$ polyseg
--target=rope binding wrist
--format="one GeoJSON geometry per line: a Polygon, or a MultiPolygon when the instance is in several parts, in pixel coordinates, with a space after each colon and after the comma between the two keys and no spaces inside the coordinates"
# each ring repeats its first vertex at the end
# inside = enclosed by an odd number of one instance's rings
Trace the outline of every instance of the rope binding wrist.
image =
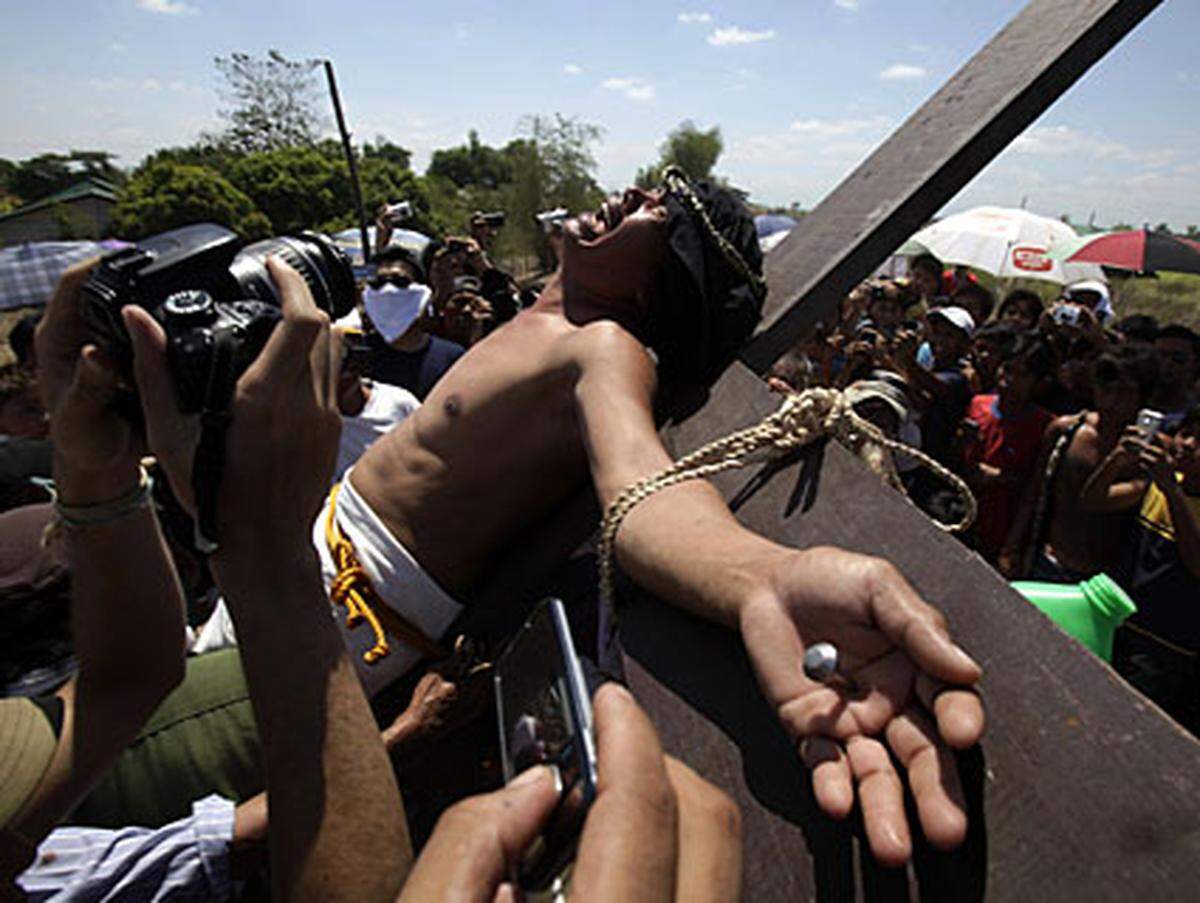
{"type": "Polygon", "coordinates": [[[640,503],[663,489],[691,480],[708,478],[727,470],[744,467],[756,461],[774,460],[825,436],[834,438],[855,453],[889,485],[907,496],[889,451],[910,455],[956,491],[966,509],[957,523],[944,523],[934,518],[935,525],[946,532],[963,532],[975,521],[977,506],[973,494],[962,478],[918,449],[888,437],[879,428],[856,413],[841,390],[825,388],[812,388],[786,396],[779,409],[754,425],[715,440],[681,458],[659,472],[627,486],[607,508],[601,523],[597,551],[599,577],[601,637],[608,637],[617,627],[614,607],[615,551],[617,534],[625,518],[640,503]]]}

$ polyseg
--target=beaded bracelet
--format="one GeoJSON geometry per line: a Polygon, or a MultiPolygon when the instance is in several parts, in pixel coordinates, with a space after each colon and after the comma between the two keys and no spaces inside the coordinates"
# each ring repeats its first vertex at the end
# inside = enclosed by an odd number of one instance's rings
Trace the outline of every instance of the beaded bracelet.
{"type": "Polygon", "coordinates": [[[54,506],[58,521],[67,527],[81,528],[105,525],[126,518],[151,505],[153,485],[153,479],[144,466],[139,466],[140,472],[139,485],[131,492],[110,502],[84,505],[67,505],[62,503],[56,494],[54,500],[54,506]]]}

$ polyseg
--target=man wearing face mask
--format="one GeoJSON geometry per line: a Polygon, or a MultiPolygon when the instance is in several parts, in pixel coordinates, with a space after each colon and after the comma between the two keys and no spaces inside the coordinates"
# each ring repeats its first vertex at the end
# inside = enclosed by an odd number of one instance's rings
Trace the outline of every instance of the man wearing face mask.
{"type": "Polygon", "coordinates": [[[391,247],[377,254],[377,271],[363,292],[367,342],[372,352],[364,368],[364,375],[378,382],[403,387],[422,400],[442,376],[464,352],[464,348],[458,344],[430,334],[425,330],[423,320],[431,302],[432,292],[424,282],[420,266],[403,248],[391,247]]]}

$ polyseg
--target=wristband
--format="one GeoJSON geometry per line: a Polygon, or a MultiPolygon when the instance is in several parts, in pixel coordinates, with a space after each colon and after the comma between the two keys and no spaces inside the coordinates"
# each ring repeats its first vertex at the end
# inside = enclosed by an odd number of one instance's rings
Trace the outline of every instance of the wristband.
{"type": "Polygon", "coordinates": [[[106,525],[128,517],[151,505],[153,479],[144,466],[139,465],[140,475],[139,486],[129,493],[109,502],[84,505],[67,505],[61,502],[56,493],[53,502],[58,523],[73,528],[82,528],[106,525]]]}

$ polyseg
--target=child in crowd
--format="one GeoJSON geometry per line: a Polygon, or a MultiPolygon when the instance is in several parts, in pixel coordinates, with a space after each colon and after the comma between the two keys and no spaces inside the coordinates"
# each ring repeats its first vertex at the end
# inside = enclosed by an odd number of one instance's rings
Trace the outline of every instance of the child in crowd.
{"type": "Polygon", "coordinates": [[[1008,348],[999,367],[996,393],[975,395],[969,407],[964,449],[965,475],[976,495],[978,506],[976,533],[977,548],[989,561],[995,562],[1015,519],[1021,491],[1033,476],[1043,435],[1052,418],[1051,414],[1037,405],[1033,399],[1038,385],[1053,373],[1054,355],[1048,344],[1034,334],[1026,334],[1008,348]]]}

